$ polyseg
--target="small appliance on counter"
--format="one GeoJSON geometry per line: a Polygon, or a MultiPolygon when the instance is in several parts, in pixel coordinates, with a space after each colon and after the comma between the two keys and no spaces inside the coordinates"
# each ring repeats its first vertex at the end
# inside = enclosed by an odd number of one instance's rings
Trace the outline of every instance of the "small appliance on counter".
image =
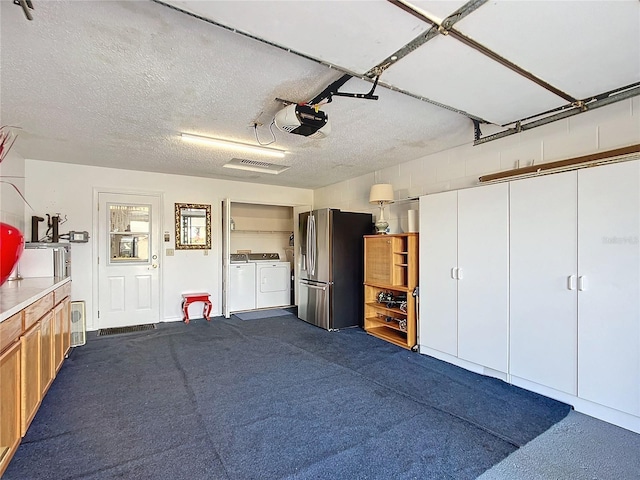
{"type": "Polygon", "coordinates": [[[70,245],[66,243],[27,242],[19,262],[17,271],[20,277],[24,278],[37,277],[54,277],[65,278],[70,276],[71,270],[70,245]]]}

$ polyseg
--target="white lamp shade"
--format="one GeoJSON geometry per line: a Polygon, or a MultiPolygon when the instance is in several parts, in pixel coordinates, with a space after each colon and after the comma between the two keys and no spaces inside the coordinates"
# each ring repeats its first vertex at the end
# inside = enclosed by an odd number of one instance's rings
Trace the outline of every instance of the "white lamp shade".
{"type": "Polygon", "coordinates": [[[370,195],[370,203],[376,203],[374,204],[385,203],[389,203],[393,202],[394,198],[393,187],[391,184],[375,184],[371,186],[370,195]]]}

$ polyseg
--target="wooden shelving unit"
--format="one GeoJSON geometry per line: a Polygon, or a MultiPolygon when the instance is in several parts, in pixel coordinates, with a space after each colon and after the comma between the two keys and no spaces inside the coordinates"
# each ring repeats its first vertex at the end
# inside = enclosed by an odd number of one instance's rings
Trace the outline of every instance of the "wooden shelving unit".
{"type": "Polygon", "coordinates": [[[364,237],[365,253],[365,273],[364,277],[365,303],[364,328],[368,333],[407,349],[412,349],[416,344],[416,304],[413,292],[418,282],[418,233],[407,233],[405,234],[377,235],[368,235],[364,237]],[[403,306],[398,300],[406,298],[406,302],[403,306]]]}

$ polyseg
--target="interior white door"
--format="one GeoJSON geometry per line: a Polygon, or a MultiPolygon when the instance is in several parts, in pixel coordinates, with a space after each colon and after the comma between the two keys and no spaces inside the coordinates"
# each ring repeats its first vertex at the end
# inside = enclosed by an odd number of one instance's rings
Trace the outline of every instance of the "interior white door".
{"type": "Polygon", "coordinates": [[[230,244],[231,240],[230,236],[231,228],[231,202],[229,198],[225,198],[222,203],[222,231],[223,233],[222,244],[222,304],[223,314],[225,318],[230,318],[231,312],[230,285],[230,244]]]}
{"type": "Polygon", "coordinates": [[[508,371],[509,273],[509,187],[507,183],[492,185],[458,191],[458,356],[463,359],[504,373],[508,371]]]}
{"type": "Polygon", "coordinates": [[[419,319],[420,317],[419,333],[420,345],[452,355],[457,356],[457,235],[457,191],[451,191],[442,193],[420,197],[420,271],[419,276],[421,293],[419,319]]]}
{"type": "Polygon", "coordinates": [[[640,161],[634,161],[580,170],[578,176],[578,265],[579,269],[578,318],[578,393],[580,397],[635,415],[640,415],[640,161]]]}
{"type": "Polygon", "coordinates": [[[98,214],[99,218],[98,237],[98,319],[100,328],[109,328],[154,323],[159,322],[160,308],[160,263],[159,259],[160,239],[160,197],[156,195],[136,195],[100,192],[98,196],[98,214]]]}
{"type": "Polygon", "coordinates": [[[571,394],[577,395],[577,172],[567,172],[510,182],[510,373],[515,376],[571,394]]]}

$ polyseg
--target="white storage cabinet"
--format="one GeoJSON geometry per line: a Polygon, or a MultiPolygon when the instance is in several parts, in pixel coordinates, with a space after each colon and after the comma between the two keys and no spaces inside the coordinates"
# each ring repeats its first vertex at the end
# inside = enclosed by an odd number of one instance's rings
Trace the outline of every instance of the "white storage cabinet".
{"type": "Polygon", "coordinates": [[[431,348],[490,369],[505,373],[508,369],[508,245],[509,239],[508,184],[505,183],[420,197],[420,227],[420,279],[421,291],[420,314],[420,345],[431,348]]]}

